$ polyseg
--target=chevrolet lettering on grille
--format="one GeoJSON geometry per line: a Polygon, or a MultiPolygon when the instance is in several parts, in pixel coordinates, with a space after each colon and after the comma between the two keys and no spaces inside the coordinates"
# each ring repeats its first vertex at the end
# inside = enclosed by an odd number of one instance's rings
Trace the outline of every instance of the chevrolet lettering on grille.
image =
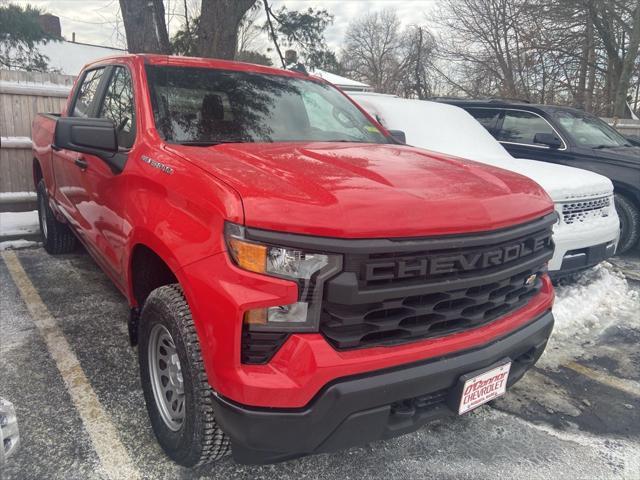
{"type": "Polygon", "coordinates": [[[489,250],[467,252],[450,255],[443,254],[407,259],[401,258],[366,264],[363,269],[362,275],[363,279],[368,282],[373,281],[399,279],[416,278],[463,272],[503,265],[518,259],[529,256],[552,245],[551,235],[546,233],[514,244],[496,247],[489,250]]]}

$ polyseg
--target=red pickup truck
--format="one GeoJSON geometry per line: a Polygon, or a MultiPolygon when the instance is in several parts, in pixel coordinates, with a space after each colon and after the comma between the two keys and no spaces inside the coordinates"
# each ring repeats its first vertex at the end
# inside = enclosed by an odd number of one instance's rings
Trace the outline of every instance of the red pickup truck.
{"type": "Polygon", "coordinates": [[[301,73],[226,61],[132,54],[98,61],[84,68],[61,115],[42,114],[33,122],[34,171],[44,247],[52,254],[70,252],[79,240],[126,297],[131,307],[129,326],[131,343],[138,346],[142,383],[151,424],[162,447],[179,464],[192,466],[215,460],[231,451],[239,463],[269,463],[311,453],[332,451],[415,430],[431,419],[465,412],[504,393],[541,355],[553,326],[553,290],[545,270],[552,253],[553,204],[538,185],[515,173],[398,144],[395,138],[330,83],[301,73]]]}

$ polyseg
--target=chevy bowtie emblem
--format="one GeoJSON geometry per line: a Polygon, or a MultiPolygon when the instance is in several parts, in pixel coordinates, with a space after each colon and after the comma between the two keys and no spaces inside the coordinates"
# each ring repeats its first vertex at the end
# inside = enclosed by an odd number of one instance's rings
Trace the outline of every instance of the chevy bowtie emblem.
{"type": "Polygon", "coordinates": [[[537,274],[533,274],[529,276],[528,276],[525,281],[524,284],[526,286],[530,286],[534,285],[537,279],[537,274]]]}

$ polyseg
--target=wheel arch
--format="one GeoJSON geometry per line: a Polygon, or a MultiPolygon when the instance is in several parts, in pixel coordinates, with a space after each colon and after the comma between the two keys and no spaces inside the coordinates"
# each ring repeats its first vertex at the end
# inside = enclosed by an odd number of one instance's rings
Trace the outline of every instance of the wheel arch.
{"type": "Polygon", "coordinates": [[[159,287],[176,283],[183,286],[185,280],[181,278],[179,265],[176,259],[171,255],[170,250],[159,241],[149,238],[137,241],[131,246],[127,268],[127,294],[131,310],[128,325],[131,345],[137,345],[137,332],[139,316],[145,301],[151,292],[159,287]]]}
{"type": "Polygon", "coordinates": [[[34,188],[36,188],[40,180],[44,178],[42,167],[39,160],[35,157],[34,157],[32,161],[32,172],[34,188]]]}

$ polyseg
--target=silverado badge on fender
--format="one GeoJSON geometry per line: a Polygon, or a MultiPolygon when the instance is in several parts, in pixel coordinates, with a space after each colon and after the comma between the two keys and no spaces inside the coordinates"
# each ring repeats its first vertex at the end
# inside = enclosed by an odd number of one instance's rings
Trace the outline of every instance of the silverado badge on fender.
{"type": "Polygon", "coordinates": [[[158,169],[169,175],[173,174],[174,170],[173,168],[166,165],[162,163],[152,159],[149,157],[143,155],[142,157],[141,155],[141,160],[146,163],[153,167],[158,169]]]}

